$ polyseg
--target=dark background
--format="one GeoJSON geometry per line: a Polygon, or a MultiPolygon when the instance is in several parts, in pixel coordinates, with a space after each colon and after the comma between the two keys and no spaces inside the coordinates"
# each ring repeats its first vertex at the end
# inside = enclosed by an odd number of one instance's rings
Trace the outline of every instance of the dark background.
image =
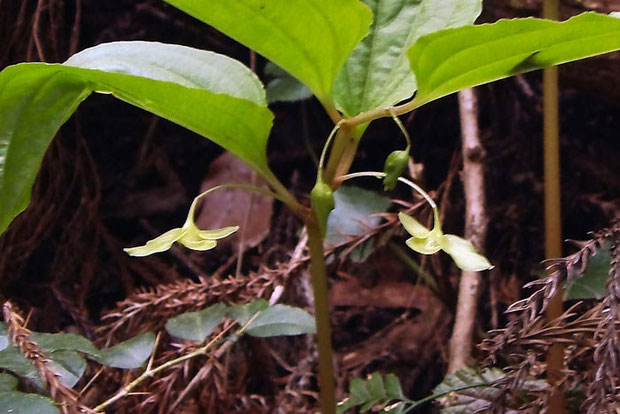
{"type": "MultiPolygon", "coordinates": [[[[181,223],[191,200],[199,191],[209,164],[223,152],[218,146],[177,126],[107,96],[93,95],[84,103],[51,144],[33,192],[33,202],[0,239],[0,293],[31,314],[29,329],[50,332],[71,329],[101,342],[108,333],[100,317],[116,307],[116,302],[163,284],[191,281],[219,270],[233,252],[230,246],[200,255],[181,251],[137,260],[124,255],[121,248],[140,243],[181,223]]],[[[522,296],[521,285],[537,276],[544,253],[542,158],[541,74],[537,72],[479,87],[482,141],[486,149],[486,183],[490,221],[486,254],[497,267],[486,279],[480,303],[479,334],[505,324],[504,308],[522,296]]],[[[417,286],[417,281],[387,247],[377,249],[363,266],[346,260],[332,267],[333,288],[351,277],[375,300],[357,304],[337,293],[333,299],[334,340],[341,367],[341,387],[348,378],[376,371],[397,373],[411,399],[426,395],[443,378],[458,274],[441,258],[424,265],[441,286],[438,295],[421,295],[408,306],[389,292],[389,286],[417,286]],[[437,302],[441,312],[430,312],[437,302]]],[[[105,42],[120,40],[149,40],[181,44],[226,54],[250,65],[250,50],[160,1],[132,1],[0,0],[0,68],[23,61],[61,62],[76,51],[105,42]]],[[[561,97],[562,216],[565,239],[584,239],[619,215],[620,56],[615,54],[561,67],[561,97]]],[[[462,235],[464,205],[460,177],[460,128],[455,95],[423,107],[413,116],[403,119],[413,138],[413,157],[424,166],[423,187],[436,192],[444,210],[446,231],[462,235]]],[[[241,402],[244,395],[255,394],[267,400],[260,409],[299,412],[313,404],[314,379],[297,384],[298,401],[289,401],[281,394],[283,367],[264,353],[287,347],[291,365],[307,359],[307,370],[313,370],[312,347],[302,340],[276,341],[263,345],[250,342],[224,377],[239,382],[225,398],[202,391],[191,398],[184,412],[209,412],[206,407],[250,412],[251,402],[241,402]]],[[[319,151],[332,126],[315,99],[297,103],[272,105],[277,119],[269,145],[269,162],[279,177],[302,200],[314,183],[315,168],[302,137],[307,135],[315,152],[319,151]]],[[[281,267],[294,247],[301,224],[277,205],[271,219],[271,233],[260,245],[249,250],[243,271],[248,277],[281,267]]],[[[385,157],[403,141],[392,121],[378,120],[368,129],[353,169],[381,170],[385,157]]],[[[486,1],[482,21],[541,14],[538,2],[486,1]]],[[[565,17],[584,10],[613,11],[613,2],[564,2],[565,17]]],[[[288,300],[303,305],[303,270],[291,282],[288,300]]],[[[114,390],[121,378],[110,371],[100,390],[114,390]]],[[[265,61],[258,57],[257,74],[268,81],[262,74],[265,61]]],[[[120,406],[118,411],[129,410],[139,398],[120,406]]],[[[182,390],[187,381],[178,380],[172,388],[182,390]]],[[[234,266],[224,267],[223,274],[234,273],[234,266]]],[[[393,195],[404,199],[411,195],[404,191],[393,195]]]]}

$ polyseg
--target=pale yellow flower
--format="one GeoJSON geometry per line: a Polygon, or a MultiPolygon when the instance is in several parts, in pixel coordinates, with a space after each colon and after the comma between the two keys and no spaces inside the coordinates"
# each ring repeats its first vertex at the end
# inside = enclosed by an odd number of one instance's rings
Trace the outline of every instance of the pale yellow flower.
{"type": "Polygon", "coordinates": [[[148,241],[145,245],[131,248],[125,248],[124,251],[130,255],[140,257],[168,250],[175,242],[179,242],[186,247],[193,250],[204,251],[212,249],[217,246],[217,240],[227,237],[238,230],[239,226],[234,226],[211,230],[200,230],[196,225],[193,218],[195,209],[199,197],[195,198],[190,208],[186,221],[182,227],[173,229],[152,240],[148,241]]]}
{"type": "Polygon", "coordinates": [[[441,227],[437,210],[434,208],[434,226],[431,231],[413,218],[403,213],[399,213],[398,217],[404,227],[413,237],[409,238],[406,243],[411,249],[419,253],[429,255],[442,250],[450,255],[460,269],[468,271],[480,271],[494,268],[489,261],[483,256],[477,252],[471,242],[455,235],[447,234],[443,234],[441,227]]]}

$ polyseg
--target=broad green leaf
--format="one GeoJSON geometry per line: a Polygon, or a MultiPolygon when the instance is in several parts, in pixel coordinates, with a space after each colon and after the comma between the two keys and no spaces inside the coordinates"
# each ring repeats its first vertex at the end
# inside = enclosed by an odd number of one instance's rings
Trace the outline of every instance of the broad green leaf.
{"type": "Polygon", "coordinates": [[[382,375],[376,372],[371,375],[371,376],[367,382],[367,388],[372,398],[378,400],[387,398],[386,390],[384,381],[382,375]]]}
{"type": "Polygon", "coordinates": [[[336,413],[339,414],[343,414],[347,412],[347,410],[357,405],[353,399],[351,398],[347,398],[346,400],[339,402],[336,413]]]}
{"type": "Polygon", "coordinates": [[[401,399],[405,398],[400,382],[397,376],[393,374],[388,374],[385,379],[385,387],[388,397],[396,399],[401,399]]]}
{"type": "Polygon", "coordinates": [[[359,244],[349,252],[345,249],[340,256],[342,258],[347,258],[356,263],[361,263],[367,260],[374,251],[375,249],[375,239],[376,238],[372,237],[367,240],[359,244]]]}
{"type": "Polygon", "coordinates": [[[165,0],[170,4],[197,18],[264,56],[303,82],[324,104],[329,105],[332,99],[332,84],[349,53],[367,33],[372,19],[371,11],[357,0],[165,0]]]}
{"type": "Polygon", "coordinates": [[[349,390],[350,395],[347,399],[339,403],[337,409],[337,414],[342,414],[346,413],[348,409],[365,403],[370,399],[369,393],[363,380],[359,378],[355,378],[351,380],[349,387],[350,391],[349,390]]]}
{"type": "Polygon", "coordinates": [[[236,321],[240,326],[246,325],[255,314],[268,308],[270,303],[264,299],[258,299],[246,304],[239,305],[229,308],[228,312],[228,316],[232,319],[236,321]]]}
{"type": "Polygon", "coordinates": [[[285,336],[307,334],[312,334],[316,332],[315,321],[311,315],[301,309],[285,305],[277,304],[262,311],[250,325],[246,330],[247,335],[258,337],[285,336]]]}
{"type": "Polygon", "coordinates": [[[33,63],[10,66],[0,73],[0,233],[4,231],[12,219],[26,207],[29,201],[31,188],[48,144],[60,127],[91,92],[110,93],[122,100],[170,120],[210,139],[233,153],[264,175],[272,176],[267,165],[265,150],[273,116],[267,108],[264,93],[258,79],[243,65],[227,57],[186,47],[148,42],[120,42],[101,45],[76,54],[63,65],[33,63]]]}
{"type": "Polygon", "coordinates": [[[381,408],[380,413],[400,413],[404,411],[407,404],[412,403],[403,394],[398,378],[393,374],[389,374],[384,378],[380,373],[374,372],[369,379],[365,381],[359,378],[355,378],[351,380],[349,387],[350,396],[338,405],[337,414],[344,414],[348,409],[356,406],[360,406],[359,411],[361,413],[367,412],[372,408],[381,408]],[[389,411],[385,406],[391,406],[389,411]]]}
{"type": "Polygon", "coordinates": [[[31,334],[30,339],[37,344],[38,348],[46,355],[57,351],[76,351],[96,357],[99,353],[99,350],[93,345],[91,341],[84,337],[76,334],[68,333],[57,333],[53,334],[49,333],[39,333],[35,332],[31,334]]]}
{"type": "Polygon", "coordinates": [[[155,335],[149,331],[114,346],[100,351],[100,357],[96,360],[104,365],[117,368],[128,369],[138,368],[142,366],[150,356],[154,349],[155,341],[155,335]]]}
{"type": "MultiPolygon", "coordinates": [[[[433,393],[437,395],[446,394],[445,398],[439,399],[443,407],[441,412],[445,414],[469,414],[482,411],[488,408],[491,404],[501,393],[500,389],[492,387],[491,384],[505,375],[501,370],[495,368],[487,369],[482,371],[472,368],[466,368],[446,376],[442,382],[434,389],[433,393]]],[[[515,411],[509,411],[511,414],[515,411]]]]}
{"type": "Polygon", "coordinates": [[[61,350],[61,351],[52,352],[49,356],[50,360],[49,367],[56,375],[64,386],[71,388],[74,387],[83,375],[86,369],[87,365],[86,361],[78,352],[74,351],[61,350]]]}
{"type": "MultiPolygon", "coordinates": [[[[77,352],[73,351],[63,350],[52,352],[48,348],[48,352],[43,352],[50,360],[48,364],[50,368],[59,378],[62,383],[71,388],[82,376],[86,368],[86,362],[77,352]]],[[[20,377],[32,382],[38,387],[43,389],[43,385],[38,370],[24,355],[19,352],[18,347],[11,346],[0,352],[0,368],[12,372],[20,377]]]]}
{"type": "Polygon", "coordinates": [[[60,414],[60,412],[51,399],[37,394],[25,393],[14,391],[8,392],[0,392],[0,413],[21,414],[60,414]]]}
{"type": "Polygon", "coordinates": [[[620,49],[620,20],[606,15],[591,13],[585,13],[563,22],[558,22],[534,18],[501,20],[493,24],[487,24],[450,29],[430,34],[419,39],[409,51],[411,67],[417,79],[418,92],[415,98],[418,106],[460,90],[549,66],[556,65],[613,51],[620,49]]]}
{"type": "Polygon", "coordinates": [[[353,236],[358,236],[364,234],[380,224],[381,218],[374,215],[386,212],[391,203],[389,199],[375,192],[356,187],[348,186],[342,186],[334,193],[335,203],[335,208],[330,213],[327,224],[327,233],[325,239],[326,244],[331,247],[341,244],[349,240],[353,236]]]}
{"type": "Polygon", "coordinates": [[[9,371],[24,379],[28,380],[35,384],[38,388],[42,389],[43,387],[39,374],[37,370],[24,355],[20,353],[17,347],[13,346],[10,346],[0,352],[0,369],[9,371]]]}
{"type": "Polygon", "coordinates": [[[371,396],[365,381],[360,378],[353,378],[350,383],[350,393],[352,398],[360,403],[365,402],[371,399],[371,396]]]}
{"type": "Polygon", "coordinates": [[[268,83],[267,88],[267,99],[269,103],[282,102],[293,102],[305,100],[312,97],[312,92],[307,87],[291,76],[285,76],[283,77],[275,78],[268,83]]]}
{"type": "Polygon", "coordinates": [[[412,96],[416,89],[416,80],[410,69],[407,57],[407,51],[419,37],[439,30],[472,24],[481,12],[482,0],[363,0],[373,12],[374,19],[368,36],[359,44],[348,58],[335,83],[334,90],[335,99],[339,109],[349,116],[353,116],[368,110],[389,106],[412,96]]]}
{"type": "Polygon", "coordinates": [[[11,391],[15,390],[18,384],[18,379],[12,375],[5,373],[0,373],[0,392],[4,392],[11,391]]]}
{"type": "Polygon", "coordinates": [[[70,57],[63,65],[67,66],[137,76],[154,80],[170,82],[193,89],[207,90],[216,94],[223,94],[250,101],[259,106],[266,106],[265,92],[260,81],[251,70],[239,62],[227,56],[208,51],[177,45],[156,42],[134,41],[123,41],[99,45],[85,50],[70,57]]]}
{"type": "Polygon", "coordinates": [[[573,280],[571,284],[566,287],[564,296],[564,300],[597,299],[599,300],[608,295],[607,282],[611,266],[611,258],[609,250],[610,246],[606,242],[598,251],[598,252],[589,259],[583,273],[577,275],[578,269],[571,268],[568,270],[574,274],[569,274],[569,279],[573,280]]]}
{"type": "Polygon", "coordinates": [[[267,85],[266,89],[267,99],[268,103],[281,102],[291,102],[304,100],[312,97],[312,93],[304,84],[276,65],[269,61],[265,68],[265,74],[273,76],[273,78],[267,85]]]}
{"type": "Polygon", "coordinates": [[[201,311],[195,312],[189,312],[175,317],[168,320],[165,326],[166,330],[173,336],[181,339],[202,342],[211,334],[221,321],[227,312],[227,306],[222,303],[218,303],[201,311]]]}

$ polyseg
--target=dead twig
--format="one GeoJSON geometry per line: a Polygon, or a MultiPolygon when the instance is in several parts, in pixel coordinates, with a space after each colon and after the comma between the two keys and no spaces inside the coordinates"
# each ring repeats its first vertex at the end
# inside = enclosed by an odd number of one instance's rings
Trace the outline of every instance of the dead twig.
{"type": "MultiPolygon", "coordinates": [[[[467,89],[459,92],[459,106],[461,119],[463,158],[463,172],[462,177],[466,202],[465,237],[471,241],[478,251],[482,251],[485,243],[488,217],[485,208],[485,198],[483,166],[484,151],[479,138],[477,98],[474,89],[467,89]]],[[[452,336],[450,340],[450,358],[448,372],[454,372],[466,366],[472,350],[472,340],[476,317],[476,313],[480,282],[480,272],[463,271],[460,282],[457,308],[452,336]]]]}

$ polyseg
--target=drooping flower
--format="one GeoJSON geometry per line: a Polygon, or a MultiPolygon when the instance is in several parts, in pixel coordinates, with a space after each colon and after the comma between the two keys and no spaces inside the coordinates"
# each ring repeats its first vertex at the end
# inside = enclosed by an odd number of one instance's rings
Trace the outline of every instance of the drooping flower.
{"type": "Polygon", "coordinates": [[[489,261],[483,256],[477,252],[471,242],[455,235],[447,234],[443,234],[439,219],[438,211],[434,208],[434,228],[430,230],[424,226],[415,219],[403,213],[399,213],[398,217],[404,227],[412,237],[405,242],[411,249],[419,253],[429,255],[442,250],[451,256],[455,263],[460,269],[468,271],[480,271],[494,268],[489,261]]]}
{"type": "Polygon", "coordinates": [[[194,199],[190,209],[186,221],[182,227],[173,229],[165,233],[141,246],[123,249],[125,252],[132,256],[141,257],[168,250],[175,242],[179,242],[186,247],[193,250],[204,251],[214,248],[217,244],[217,240],[227,237],[238,230],[239,226],[234,226],[211,230],[200,230],[196,225],[193,218],[196,205],[200,195],[194,199]]]}

